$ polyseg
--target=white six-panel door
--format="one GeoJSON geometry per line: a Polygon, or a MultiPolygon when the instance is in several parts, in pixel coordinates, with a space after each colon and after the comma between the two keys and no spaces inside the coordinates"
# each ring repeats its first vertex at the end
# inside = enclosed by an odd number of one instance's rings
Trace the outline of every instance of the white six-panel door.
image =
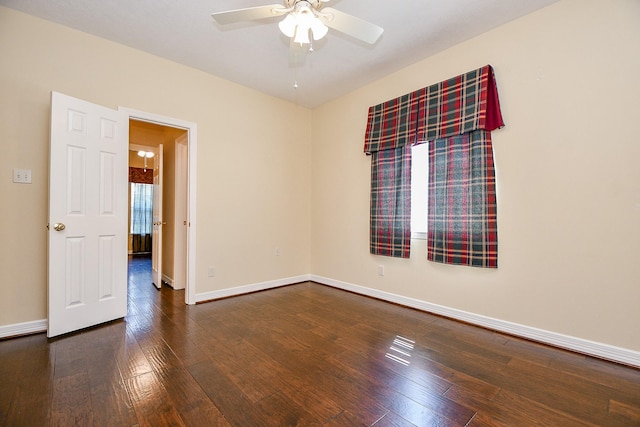
{"type": "Polygon", "coordinates": [[[50,163],[48,263],[48,337],[55,336],[123,317],[127,314],[127,244],[128,118],[123,113],[58,93],[52,92],[50,163]]]}
{"type": "Polygon", "coordinates": [[[157,152],[154,160],[153,181],[153,211],[152,218],[153,222],[152,237],[152,282],[159,290],[162,284],[163,230],[163,144],[159,144],[157,152]]]}
{"type": "Polygon", "coordinates": [[[188,137],[186,133],[175,140],[175,188],[174,243],[174,267],[173,288],[177,290],[180,289],[185,289],[187,281],[188,221],[188,137]]]}

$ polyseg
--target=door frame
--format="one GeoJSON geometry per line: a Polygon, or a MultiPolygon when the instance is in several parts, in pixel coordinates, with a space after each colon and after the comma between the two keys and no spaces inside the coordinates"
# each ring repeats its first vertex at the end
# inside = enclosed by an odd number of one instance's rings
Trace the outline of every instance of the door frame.
{"type": "Polygon", "coordinates": [[[124,113],[128,116],[128,120],[134,120],[143,121],[160,125],[184,129],[187,131],[188,139],[187,144],[188,150],[187,205],[188,231],[187,232],[187,252],[186,256],[187,264],[187,279],[185,285],[185,303],[190,305],[196,303],[195,283],[196,273],[196,199],[197,192],[196,190],[197,164],[197,124],[195,123],[142,111],[124,107],[119,107],[118,110],[124,113]]]}

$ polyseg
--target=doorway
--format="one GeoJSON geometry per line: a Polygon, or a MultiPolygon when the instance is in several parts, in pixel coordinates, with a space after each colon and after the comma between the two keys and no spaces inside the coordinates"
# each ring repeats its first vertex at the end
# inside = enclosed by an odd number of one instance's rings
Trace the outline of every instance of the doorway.
{"type": "Polygon", "coordinates": [[[48,235],[47,287],[48,297],[48,315],[47,336],[53,337],[124,317],[127,312],[127,285],[128,159],[128,130],[131,119],[182,129],[186,133],[187,155],[187,247],[186,254],[187,274],[184,299],[186,304],[195,304],[195,256],[196,134],[196,124],[119,107],[118,111],[53,91],[51,97],[49,191],[49,222],[52,226],[48,235]]]}
{"type": "MultiPolygon", "coordinates": [[[[134,164],[134,159],[141,147],[150,146],[149,150],[158,150],[162,146],[162,154],[154,158],[163,158],[164,174],[162,185],[162,213],[159,226],[162,230],[162,274],[160,280],[175,289],[185,289],[185,304],[195,304],[195,228],[196,124],[144,112],[121,108],[129,117],[129,144],[130,150],[130,164],[134,164]]],[[[148,158],[147,169],[153,168],[148,158]]],[[[138,158],[144,161],[144,156],[138,158]]],[[[129,250],[131,255],[132,246],[129,250]]]]}

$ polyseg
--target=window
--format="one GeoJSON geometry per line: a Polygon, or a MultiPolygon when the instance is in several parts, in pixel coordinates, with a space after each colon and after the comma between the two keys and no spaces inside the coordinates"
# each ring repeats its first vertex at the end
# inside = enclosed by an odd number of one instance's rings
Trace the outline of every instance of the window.
{"type": "Polygon", "coordinates": [[[411,238],[427,240],[427,216],[428,194],[428,143],[412,146],[411,186],[411,238]]]}
{"type": "Polygon", "coordinates": [[[382,103],[369,108],[364,150],[371,158],[370,236],[370,254],[409,259],[411,237],[418,238],[427,234],[427,260],[449,264],[497,268],[497,236],[495,183],[491,136],[491,131],[504,126],[492,66],[483,67],[382,103]],[[412,143],[428,140],[433,142],[414,148],[412,143]]]}
{"type": "Polygon", "coordinates": [[[149,184],[131,183],[131,216],[130,233],[136,235],[150,235],[152,231],[153,199],[153,184],[149,184]]]}

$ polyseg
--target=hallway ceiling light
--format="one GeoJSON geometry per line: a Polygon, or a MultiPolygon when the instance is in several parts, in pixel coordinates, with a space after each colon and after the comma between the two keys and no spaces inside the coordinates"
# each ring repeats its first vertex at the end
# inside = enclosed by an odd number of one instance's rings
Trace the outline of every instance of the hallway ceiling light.
{"type": "Polygon", "coordinates": [[[147,159],[150,158],[154,157],[154,152],[150,151],[145,151],[141,150],[139,151],[138,151],[137,155],[144,158],[144,172],[148,171],[147,170],[147,159]]]}

